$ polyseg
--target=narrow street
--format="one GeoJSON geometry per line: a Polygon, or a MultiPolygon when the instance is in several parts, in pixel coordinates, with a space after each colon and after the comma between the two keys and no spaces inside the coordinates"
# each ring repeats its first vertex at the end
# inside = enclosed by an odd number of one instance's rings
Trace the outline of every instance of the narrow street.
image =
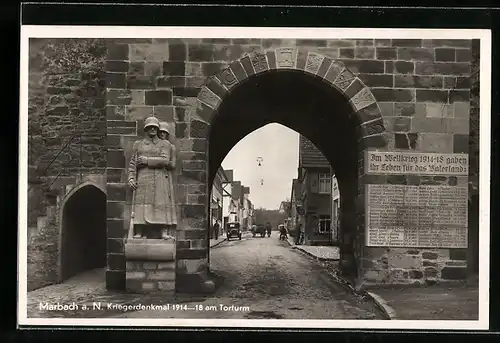
{"type": "Polygon", "coordinates": [[[182,301],[182,306],[177,310],[173,310],[171,305],[169,310],[150,310],[125,313],[119,317],[144,318],[198,318],[217,319],[221,318],[244,319],[383,319],[372,303],[358,298],[337,284],[317,262],[290,248],[287,242],[279,241],[277,232],[273,232],[270,238],[253,237],[249,234],[245,234],[241,241],[235,239],[221,244],[211,249],[210,258],[211,270],[223,278],[223,284],[213,296],[197,301],[182,301]]]}

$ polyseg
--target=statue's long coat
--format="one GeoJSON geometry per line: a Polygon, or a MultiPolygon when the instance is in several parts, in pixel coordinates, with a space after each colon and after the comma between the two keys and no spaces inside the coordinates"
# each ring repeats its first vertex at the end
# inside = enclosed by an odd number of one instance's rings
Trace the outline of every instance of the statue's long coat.
{"type": "Polygon", "coordinates": [[[128,180],[136,180],[137,186],[133,207],[134,214],[133,223],[145,225],[150,224],[169,225],[173,225],[177,224],[175,198],[173,192],[172,174],[168,169],[175,167],[172,163],[172,155],[174,152],[170,143],[156,138],[145,138],[134,143],[132,157],[129,164],[128,180]],[[147,166],[138,166],[136,161],[139,156],[147,157],[147,166]]]}

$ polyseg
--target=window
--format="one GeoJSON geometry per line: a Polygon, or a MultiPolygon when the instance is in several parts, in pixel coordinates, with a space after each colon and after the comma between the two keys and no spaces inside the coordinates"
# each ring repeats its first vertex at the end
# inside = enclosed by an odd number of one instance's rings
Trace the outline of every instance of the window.
{"type": "Polygon", "coordinates": [[[319,218],[318,225],[318,229],[319,233],[326,233],[330,231],[330,229],[331,219],[329,215],[320,215],[319,218]]]}
{"type": "Polygon", "coordinates": [[[319,176],[319,193],[323,193],[328,194],[331,192],[331,179],[330,174],[324,173],[320,173],[319,176]]]}

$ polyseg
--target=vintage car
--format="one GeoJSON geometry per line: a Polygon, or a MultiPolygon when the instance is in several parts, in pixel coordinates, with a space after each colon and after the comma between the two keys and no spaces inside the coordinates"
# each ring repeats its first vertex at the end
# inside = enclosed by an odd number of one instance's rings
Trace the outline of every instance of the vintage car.
{"type": "Polygon", "coordinates": [[[240,240],[241,240],[242,234],[240,226],[240,223],[236,222],[226,223],[227,240],[229,241],[232,238],[237,238],[240,240]]]}
{"type": "Polygon", "coordinates": [[[262,224],[257,224],[252,227],[252,236],[255,237],[258,233],[261,237],[265,237],[266,231],[266,229],[264,225],[262,224]]]}

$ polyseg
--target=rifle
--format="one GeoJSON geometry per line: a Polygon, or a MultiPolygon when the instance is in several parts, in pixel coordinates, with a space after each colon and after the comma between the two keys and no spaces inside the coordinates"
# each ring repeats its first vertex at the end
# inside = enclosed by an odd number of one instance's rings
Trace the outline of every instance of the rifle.
{"type": "MultiPolygon", "coordinates": [[[[131,211],[129,227],[128,236],[127,240],[130,239],[132,239],[134,235],[134,230],[133,219],[135,215],[135,200],[136,190],[132,189],[132,198],[131,211]]],[[[138,181],[137,180],[137,167],[135,173],[134,182],[138,181]]],[[[136,158],[135,156],[134,159],[136,158]]]]}
{"type": "Polygon", "coordinates": [[[133,219],[135,215],[134,210],[135,206],[135,194],[136,194],[135,190],[132,190],[132,209],[130,217],[130,221],[128,235],[128,239],[132,239],[134,235],[134,228],[133,219]]]}

